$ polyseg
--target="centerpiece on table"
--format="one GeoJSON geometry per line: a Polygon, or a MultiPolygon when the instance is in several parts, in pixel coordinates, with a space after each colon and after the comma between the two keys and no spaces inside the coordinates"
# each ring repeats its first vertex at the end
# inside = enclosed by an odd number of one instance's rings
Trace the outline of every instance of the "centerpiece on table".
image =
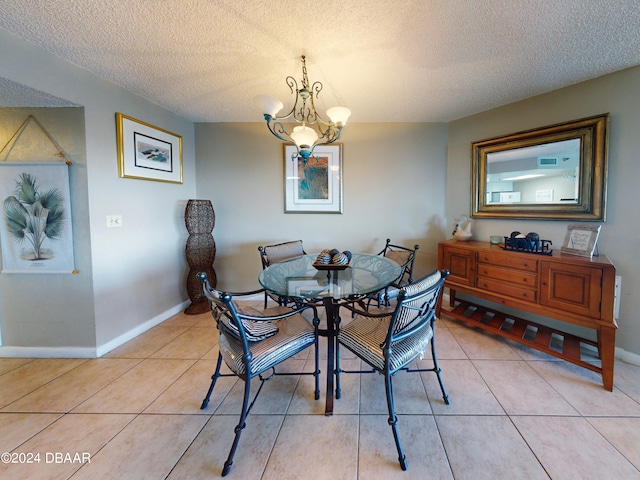
{"type": "Polygon", "coordinates": [[[342,252],[336,249],[325,249],[320,252],[313,264],[314,267],[319,270],[345,270],[349,265],[353,254],[350,251],[346,250],[342,252]]]}

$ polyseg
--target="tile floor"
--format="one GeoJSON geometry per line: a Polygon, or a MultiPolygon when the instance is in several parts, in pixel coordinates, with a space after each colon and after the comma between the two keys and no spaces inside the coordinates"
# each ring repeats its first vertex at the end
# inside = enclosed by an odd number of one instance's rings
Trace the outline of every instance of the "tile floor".
{"type": "MultiPolygon", "coordinates": [[[[313,377],[285,376],[268,382],[250,415],[229,478],[242,479],[497,479],[640,479],[640,367],[617,361],[614,392],[604,391],[596,374],[465,326],[444,316],[437,325],[436,344],[451,405],[444,405],[434,374],[397,374],[394,385],[400,432],[409,464],[407,473],[400,470],[387,417],[382,378],[377,375],[343,375],[343,398],[335,402],[335,415],[324,417],[324,391],[319,401],[313,401],[313,377]]],[[[0,359],[0,450],[19,463],[0,463],[0,479],[194,479],[218,477],[229,450],[241,400],[242,383],[230,378],[220,379],[206,411],[199,408],[215,366],[217,333],[209,313],[195,316],[179,314],[99,359],[0,359]]],[[[291,372],[312,368],[306,351],[285,364],[291,372]]],[[[343,367],[359,368],[359,361],[343,351],[343,367]]]]}

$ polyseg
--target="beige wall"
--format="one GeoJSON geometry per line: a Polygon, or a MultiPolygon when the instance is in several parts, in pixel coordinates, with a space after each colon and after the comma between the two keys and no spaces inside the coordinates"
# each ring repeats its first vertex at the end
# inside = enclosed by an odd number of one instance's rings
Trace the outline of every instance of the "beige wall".
{"type": "MultiPolygon", "coordinates": [[[[87,167],[83,108],[0,108],[0,143],[3,147],[13,136],[29,115],[33,115],[47,133],[55,140],[72,164],[69,168],[69,190],[71,197],[71,214],[75,268],[83,273],[75,275],[54,273],[44,274],[25,273],[0,274],[0,318],[2,326],[2,340],[4,345],[36,345],[47,347],[70,345],[77,347],[95,347],[95,324],[93,320],[93,304],[91,273],[92,269],[90,251],[88,198],[87,189],[87,167]],[[76,308],[71,309],[67,306],[75,304],[76,308]]],[[[24,159],[15,158],[13,150],[5,159],[6,149],[0,161],[41,161],[45,158],[37,158],[38,150],[25,149],[24,159]]],[[[39,132],[35,124],[30,124],[31,132],[39,132]]],[[[39,137],[34,134],[34,139],[45,139],[44,132],[39,137]]],[[[0,213],[0,219],[4,223],[4,215],[0,213]]]]}
{"type": "MultiPolygon", "coordinates": [[[[640,148],[640,66],[573,86],[449,123],[447,175],[447,211],[451,228],[453,216],[459,212],[470,212],[470,144],[474,141],[609,112],[610,116],[607,215],[599,240],[599,251],[612,259],[622,280],[622,289],[617,347],[638,356],[640,352],[640,258],[636,251],[640,241],[640,229],[638,225],[636,200],[640,170],[638,155],[640,148]]],[[[480,219],[473,222],[475,239],[486,240],[492,235],[504,235],[516,230],[523,232],[536,231],[542,238],[552,240],[555,249],[562,245],[568,221],[537,221],[480,219]]]]}
{"type": "Polygon", "coordinates": [[[0,324],[4,336],[0,355],[19,356],[92,356],[102,354],[180,310],[187,298],[185,280],[188,269],[184,255],[185,240],[184,211],[187,200],[195,196],[195,167],[194,124],[16,37],[0,28],[0,76],[83,106],[86,158],[71,169],[80,172],[82,195],[71,195],[74,213],[80,208],[80,218],[74,218],[74,235],[85,250],[76,249],[79,274],[59,280],[56,275],[2,275],[1,289],[21,294],[1,297],[0,324]],[[175,133],[183,138],[184,184],[118,178],[115,112],[121,112],[175,133]],[[106,229],[106,215],[123,215],[123,228],[106,229]],[[55,288],[55,295],[48,294],[44,302],[36,293],[55,288]],[[18,304],[26,295],[29,303],[22,309],[18,304]],[[25,316],[37,320],[25,327],[25,316]]]}
{"type": "MultiPolygon", "coordinates": [[[[65,286],[60,305],[47,305],[47,327],[54,327],[73,310],[82,326],[73,336],[61,335],[47,338],[65,350],[75,346],[108,349],[163,318],[186,301],[184,245],[186,238],[183,213],[188,198],[210,198],[218,214],[214,234],[218,249],[215,265],[221,287],[236,290],[255,288],[260,267],[257,245],[302,238],[309,252],[330,246],[357,251],[376,252],[388,237],[405,245],[420,244],[417,271],[424,274],[436,265],[437,242],[450,236],[455,217],[470,210],[470,145],[472,141],[607,112],[611,113],[609,161],[608,216],[600,240],[600,251],[610,256],[623,280],[617,346],[640,356],[640,298],[640,257],[634,252],[640,241],[635,199],[640,169],[640,66],[446,124],[403,123],[377,124],[349,124],[344,135],[344,215],[283,214],[283,145],[269,134],[261,123],[193,124],[0,30],[0,76],[69,100],[84,107],[84,128],[86,136],[86,177],[88,224],[74,225],[74,233],[83,232],[90,236],[90,263],[75,279],[84,281],[83,288],[73,292],[65,286]],[[183,136],[184,185],[117,178],[114,113],[118,110],[183,136]],[[123,213],[125,227],[106,230],[105,215],[123,213]],[[73,300],[84,291],[84,300],[73,300]]],[[[568,222],[475,220],[474,235],[480,239],[514,230],[535,231],[560,246],[568,222]]],[[[2,300],[0,324],[7,337],[16,337],[16,345],[39,347],[47,345],[33,330],[15,326],[25,314],[16,315],[12,300],[2,300]]],[[[17,288],[11,279],[4,278],[1,289],[17,288]]],[[[37,314],[42,305],[34,304],[30,311],[37,314]]]]}
{"type": "Polygon", "coordinates": [[[388,237],[397,243],[411,246],[417,242],[420,246],[415,273],[427,273],[437,266],[437,243],[446,237],[445,196],[447,127],[443,124],[406,123],[384,124],[349,124],[343,134],[344,214],[284,214],[283,167],[283,144],[270,134],[263,123],[196,124],[197,189],[198,197],[212,200],[216,213],[216,223],[213,233],[217,248],[215,265],[219,288],[234,290],[248,290],[260,287],[256,278],[261,270],[257,246],[302,238],[307,252],[316,252],[326,248],[374,253],[380,250],[388,237]]]}

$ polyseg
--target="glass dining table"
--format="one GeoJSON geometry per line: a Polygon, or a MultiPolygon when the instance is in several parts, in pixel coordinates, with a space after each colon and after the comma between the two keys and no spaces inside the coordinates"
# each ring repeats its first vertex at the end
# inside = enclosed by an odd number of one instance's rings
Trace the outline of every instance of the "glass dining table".
{"type": "MultiPolygon", "coordinates": [[[[320,331],[327,337],[328,350],[327,355],[327,375],[325,415],[333,415],[334,384],[335,342],[338,308],[340,303],[356,302],[369,294],[382,290],[399,279],[402,273],[402,267],[384,256],[359,253],[354,253],[347,267],[313,266],[318,254],[306,255],[271,265],[262,271],[259,277],[260,284],[267,290],[277,295],[291,298],[302,303],[322,303],[325,308],[327,328],[320,331]]],[[[340,397],[340,392],[336,392],[336,398],[340,397]]]]}

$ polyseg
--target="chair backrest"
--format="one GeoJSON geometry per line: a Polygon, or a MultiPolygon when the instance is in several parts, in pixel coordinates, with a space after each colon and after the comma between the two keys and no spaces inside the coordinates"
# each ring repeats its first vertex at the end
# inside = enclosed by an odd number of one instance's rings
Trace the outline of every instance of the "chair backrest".
{"type": "Polygon", "coordinates": [[[393,343],[397,336],[401,336],[415,329],[421,328],[435,316],[435,312],[442,295],[444,281],[449,273],[447,270],[440,271],[435,269],[433,272],[422,278],[414,282],[403,287],[400,291],[397,304],[393,315],[387,339],[387,342],[393,343]]]}
{"type": "Polygon", "coordinates": [[[263,269],[275,263],[277,263],[307,254],[304,250],[302,240],[297,240],[266,246],[259,246],[258,249],[260,253],[263,269]]]}
{"type": "Polygon", "coordinates": [[[382,255],[394,261],[403,267],[403,273],[397,283],[400,284],[413,282],[413,271],[416,252],[419,247],[418,243],[414,245],[413,249],[405,247],[399,245],[391,244],[391,240],[387,238],[385,246],[377,255],[382,255]]]}
{"type": "Polygon", "coordinates": [[[240,307],[233,302],[231,293],[218,290],[211,287],[205,273],[199,273],[198,276],[203,283],[203,290],[206,297],[211,303],[211,311],[219,330],[223,333],[237,341],[243,342],[247,341],[251,342],[261,340],[277,333],[278,328],[271,323],[267,322],[253,321],[252,318],[266,318],[263,313],[251,307],[240,307]]]}

